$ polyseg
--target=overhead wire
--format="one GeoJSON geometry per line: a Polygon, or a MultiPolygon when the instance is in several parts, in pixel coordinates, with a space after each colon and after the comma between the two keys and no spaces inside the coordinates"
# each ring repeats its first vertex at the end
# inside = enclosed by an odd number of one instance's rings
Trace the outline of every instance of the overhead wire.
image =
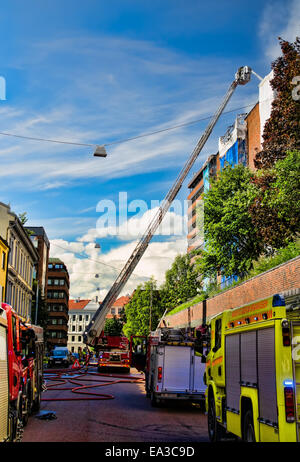
{"type": "MultiPolygon", "coordinates": [[[[87,256],[86,253],[82,252],[78,252],[71,250],[73,249],[68,249],[53,243],[52,241],[51,244],[65,251],[74,253],[76,255],[80,255],[87,259],[96,263],[98,263],[111,268],[119,272],[121,271],[121,269],[108,264],[103,262],[103,261],[93,259],[87,256]]],[[[149,279],[149,278],[145,276],[141,276],[134,273],[131,273],[134,275],[139,278],[145,279],[149,279]]],[[[102,273],[97,273],[99,274],[104,274],[102,273]]],[[[95,272],[96,274],[97,272],[97,271],[95,272]]]]}
{"type": "MultiPolygon", "coordinates": [[[[27,140],[32,141],[36,141],[54,143],[71,145],[88,147],[105,146],[110,146],[116,144],[120,144],[138,139],[155,135],[161,133],[192,125],[204,121],[211,119],[214,115],[210,115],[203,118],[197,119],[192,121],[179,124],[165,128],[142,134],[136,136],[113,141],[108,143],[101,144],[93,143],[81,143],[73,141],[52,139],[53,138],[45,138],[28,136],[22,135],[6,132],[0,132],[1,136],[13,137],[27,140]]],[[[227,114],[250,107],[255,105],[257,103],[252,103],[247,105],[243,106],[227,111],[222,114],[223,115],[227,114]]]]}

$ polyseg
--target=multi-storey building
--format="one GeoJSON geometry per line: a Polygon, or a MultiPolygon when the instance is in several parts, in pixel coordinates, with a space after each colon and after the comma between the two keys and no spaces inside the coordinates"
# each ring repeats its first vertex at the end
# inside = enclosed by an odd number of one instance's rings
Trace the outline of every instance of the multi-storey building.
{"type": "Polygon", "coordinates": [[[69,294],[69,289],[70,285],[69,278],[69,274],[66,266],[59,258],[49,258],[48,269],[47,294],[47,303],[48,317],[46,330],[47,348],[50,349],[56,346],[67,346],[68,334],[68,316],[69,294]]]}
{"type": "MultiPolygon", "coordinates": [[[[95,300],[86,299],[86,300],[77,299],[69,300],[69,312],[68,335],[68,347],[71,352],[77,353],[80,347],[82,349],[86,346],[83,342],[83,334],[86,328],[92,319],[100,304],[97,297],[95,300]]],[[[130,296],[122,296],[114,302],[105,319],[120,318],[125,306],[130,300],[130,296]]]]}
{"type": "Polygon", "coordinates": [[[36,272],[35,277],[38,282],[39,292],[42,298],[47,298],[47,289],[48,269],[49,257],[50,243],[44,228],[42,227],[32,227],[26,226],[25,228],[28,232],[34,246],[37,249],[39,257],[36,267],[36,272]]]}
{"type": "Polygon", "coordinates": [[[7,277],[7,268],[8,256],[9,248],[7,243],[0,235],[0,303],[4,302],[5,300],[6,281],[7,277]]]}
{"type": "Polygon", "coordinates": [[[122,296],[117,299],[112,306],[109,311],[106,317],[106,319],[111,319],[115,317],[119,319],[121,316],[126,304],[129,303],[130,299],[130,298],[127,294],[126,296],[122,296]]]}
{"type": "Polygon", "coordinates": [[[224,168],[225,165],[229,165],[233,166],[239,163],[243,164],[245,167],[248,163],[248,159],[246,142],[247,134],[247,124],[245,118],[247,114],[239,114],[236,118],[233,125],[229,126],[225,134],[219,138],[219,147],[220,171],[224,168]]]}
{"type": "Polygon", "coordinates": [[[31,240],[17,215],[12,212],[9,205],[0,203],[0,234],[4,240],[8,243],[9,248],[5,297],[6,302],[13,306],[18,314],[27,320],[31,319],[31,308],[33,293],[33,279],[34,267],[38,260],[38,254],[31,241],[31,240]]]}
{"type": "Polygon", "coordinates": [[[83,300],[79,299],[69,299],[69,311],[68,334],[68,341],[67,346],[69,350],[73,353],[78,353],[79,349],[84,350],[82,349],[86,346],[83,342],[83,334],[86,327],[87,327],[95,313],[99,307],[99,303],[97,299],[93,300],[87,299],[88,300],[83,300]]]}
{"type": "Polygon", "coordinates": [[[215,176],[217,171],[220,169],[219,154],[210,155],[199,171],[195,173],[192,179],[188,185],[190,192],[188,196],[189,205],[188,210],[188,252],[199,249],[204,245],[203,226],[201,226],[201,215],[203,215],[203,209],[200,205],[203,198],[203,194],[209,189],[209,184],[210,178],[215,176]]]}
{"type": "MultiPolygon", "coordinates": [[[[261,151],[262,136],[265,124],[270,116],[272,104],[275,95],[270,85],[273,74],[271,71],[259,84],[259,98],[258,102],[248,114],[239,114],[223,136],[219,138],[218,153],[209,157],[204,163],[199,171],[196,172],[188,185],[190,192],[187,199],[191,202],[188,209],[188,252],[195,250],[205,246],[204,235],[204,208],[200,206],[203,195],[209,188],[210,178],[216,175],[218,171],[223,169],[225,165],[229,164],[233,166],[239,163],[254,169],[254,160],[257,152],[261,151]]],[[[218,279],[222,287],[231,283],[235,276],[232,276],[227,278],[219,275],[218,279]]]]}

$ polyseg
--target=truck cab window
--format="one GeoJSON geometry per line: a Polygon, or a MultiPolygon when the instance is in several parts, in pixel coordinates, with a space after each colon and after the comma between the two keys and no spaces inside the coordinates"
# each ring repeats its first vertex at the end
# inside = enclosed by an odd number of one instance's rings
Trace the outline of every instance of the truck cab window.
{"type": "Polygon", "coordinates": [[[216,352],[221,346],[221,333],[222,321],[221,319],[217,319],[215,323],[215,344],[214,351],[216,352]]]}

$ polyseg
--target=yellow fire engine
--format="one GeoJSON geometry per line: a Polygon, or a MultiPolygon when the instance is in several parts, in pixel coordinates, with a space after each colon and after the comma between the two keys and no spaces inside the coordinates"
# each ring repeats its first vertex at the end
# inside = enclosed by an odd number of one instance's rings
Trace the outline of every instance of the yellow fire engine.
{"type": "Polygon", "coordinates": [[[295,442],[299,440],[300,371],[300,288],[234,309],[225,311],[211,318],[208,328],[210,333],[204,380],[207,386],[206,393],[206,406],[209,437],[211,441],[217,441],[229,433],[248,441],[267,442],[295,442]]]}

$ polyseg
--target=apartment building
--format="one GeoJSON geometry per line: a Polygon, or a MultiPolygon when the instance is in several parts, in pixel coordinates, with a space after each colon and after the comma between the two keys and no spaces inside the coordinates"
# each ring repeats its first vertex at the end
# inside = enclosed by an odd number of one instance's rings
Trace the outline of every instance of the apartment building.
{"type": "MultiPolygon", "coordinates": [[[[219,138],[218,145],[218,151],[216,154],[209,156],[200,169],[194,175],[188,185],[190,191],[188,197],[190,204],[188,210],[188,252],[195,250],[205,246],[204,235],[204,209],[201,205],[201,199],[203,199],[203,194],[209,189],[210,179],[213,177],[228,164],[233,166],[239,163],[255,170],[254,161],[257,152],[261,151],[261,145],[263,140],[262,135],[264,128],[266,122],[270,116],[273,100],[275,96],[270,84],[274,72],[271,72],[259,83],[258,99],[257,103],[248,114],[241,114],[237,115],[232,125],[228,127],[224,135],[219,138]]],[[[223,288],[232,283],[236,276],[226,277],[219,275],[218,280],[223,288]]]]}
{"type": "Polygon", "coordinates": [[[10,206],[0,202],[0,235],[8,244],[9,248],[7,270],[5,297],[6,302],[13,306],[17,313],[26,320],[30,320],[31,316],[31,309],[33,293],[33,280],[34,268],[38,260],[38,254],[31,241],[29,236],[17,215],[11,211],[10,206]]]}
{"type": "Polygon", "coordinates": [[[85,329],[89,324],[95,313],[99,307],[99,303],[97,298],[97,296],[95,300],[85,299],[87,300],[75,299],[69,299],[69,311],[68,334],[68,341],[67,346],[69,350],[73,353],[78,353],[79,349],[83,350],[82,349],[86,346],[83,342],[83,334],[85,329]]]}
{"type": "Polygon", "coordinates": [[[221,170],[226,164],[234,165],[241,163],[254,169],[254,160],[256,153],[261,150],[262,136],[265,124],[270,116],[272,107],[272,102],[275,96],[270,84],[273,77],[273,70],[259,83],[258,90],[258,101],[248,114],[238,114],[233,124],[229,126],[224,135],[219,138],[217,153],[208,157],[200,169],[193,176],[188,185],[190,191],[188,197],[190,204],[188,210],[188,252],[199,248],[204,244],[203,237],[203,230],[197,228],[197,206],[203,197],[203,194],[209,187],[210,178],[216,175],[217,171],[221,170]]]}
{"type": "Polygon", "coordinates": [[[50,350],[56,346],[67,346],[68,334],[68,320],[69,298],[69,287],[70,289],[69,274],[67,268],[63,261],[57,258],[49,258],[48,269],[47,292],[47,305],[48,317],[46,331],[47,348],[50,350]]]}
{"type": "Polygon", "coordinates": [[[4,302],[5,300],[6,283],[7,275],[7,270],[8,256],[9,248],[7,243],[0,235],[0,303],[4,302]]]}
{"type": "Polygon", "coordinates": [[[35,279],[38,281],[39,293],[42,298],[47,298],[47,288],[49,255],[50,247],[50,243],[44,228],[42,227],[36,227],[24,226],[28,233],[32,242],[38,253],[39,257],[36,267],[35,279]]]}
{"type": "MultiPolygon", "coordinates": [[[[86,346],[83,342],[83,334],[101,303],[102,302],[98,302],[98,296],[94,300],[86,299],[69,299],[69,312],[68,335],[68,347],[71,352],[77,353],[80,347],[81,351],[86,346]]],[[[125,306],[130,300],[130,296],[121,296],[114,302],[105,319],[120,318],[125,306]]]]}
{"type": "Polygon", "coordinates": [[[202,224],[203,214],[203,208],[201,208],[201,202],[203,198],[203,194],[209,189],[210,178],[215,176],[218,170],[220,170],[219,154],[218,153],[208,157],[208,158],[199,171],[195,173],[191,181],[189,182],[188,187],[190,190],[188,197],[189,204],[188,209],[188,252],[201,248],[204,244],[203,228],[202,224]]]}
{"type": "Polygon", "coordinates": [[[119,319],[121,316],[126,304],[129,303],[130,299],[130,296],[128,295],[124,296],[122,296],[117,299],[112,306],[109,311],[106,317],[106,319],[111,319],[115,317],[119,319]]]}

